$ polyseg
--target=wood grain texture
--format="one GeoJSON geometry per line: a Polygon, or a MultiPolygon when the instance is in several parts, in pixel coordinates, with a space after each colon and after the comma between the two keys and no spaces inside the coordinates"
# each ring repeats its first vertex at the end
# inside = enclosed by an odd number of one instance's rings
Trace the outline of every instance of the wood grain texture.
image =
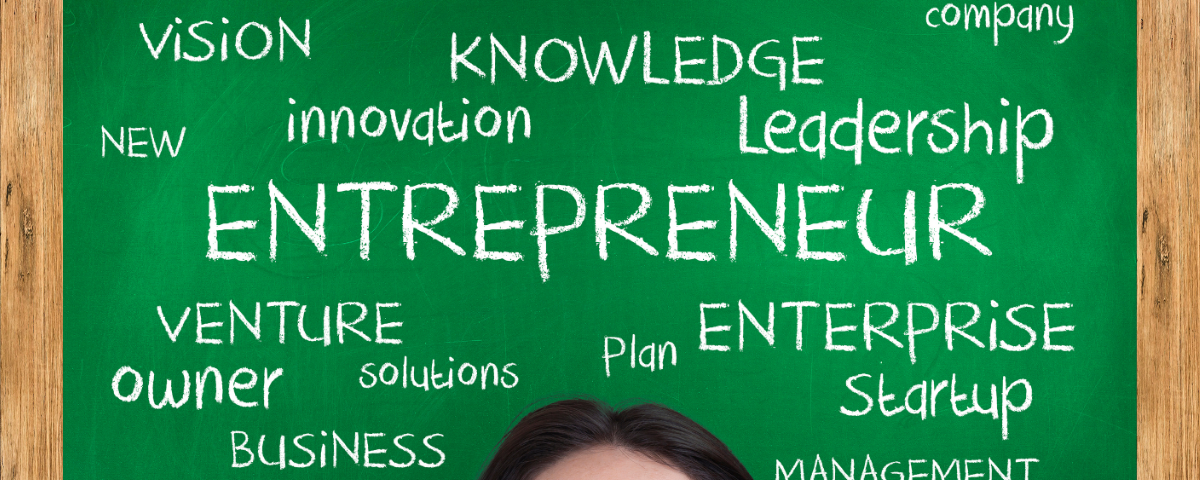
{"type": "Polygon", "coordinates": [[[1200,64],[1200,3],[1195,0],[1140,0],[1138,34],[1138,291],[1138,447],[1140,478],[1150,479],[1200,479],[1200,182],[1200,64]]]}
{"type": "MultiPolygon", "coordinates": [[[[1195,0],[1139,0],[1138,43],[1138,375],[1138,452],[1141,479],[1200,479],[1200,71],[1200,3],[1195,0]]],[[[61,0],[7,1],[0,4],[0,184],[4,201],[0,210],[0,434],[0,479],[62,478],[62,23],[61,0]]]]}
{"type": "Polygon", "coordinates": [[[6,1],[0,4],[0,183],[3,197],[0,215],[0,387],[0,473],[4,479],[53,479],[62,477],[62,128],[62,13],[60,0],[6,1]]]}

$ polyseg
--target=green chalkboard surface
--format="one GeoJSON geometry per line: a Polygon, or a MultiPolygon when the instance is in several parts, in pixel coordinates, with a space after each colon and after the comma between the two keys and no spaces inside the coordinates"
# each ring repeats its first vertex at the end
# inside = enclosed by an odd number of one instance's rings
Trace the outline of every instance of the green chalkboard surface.
{"type": "Polygon", "coordinates": [[[1051,4],[835,1],[749,2],[123,2],[66,0],[64,7],[64,472],[67,478],[477,478],[510,426],[530,410],[564,398],[590,397],[618,405],[659,402],[695,420],[724,442],[756,479],[1133,478],[1136,469],[1135,156],[1135,4],[1115,1],[1051,4]]]}

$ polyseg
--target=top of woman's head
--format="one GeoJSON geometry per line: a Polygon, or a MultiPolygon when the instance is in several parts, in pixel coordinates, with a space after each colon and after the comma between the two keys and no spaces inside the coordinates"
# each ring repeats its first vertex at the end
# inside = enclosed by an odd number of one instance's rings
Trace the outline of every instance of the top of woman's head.
{"type": "Polygon", "coordinates": [[[481,480],[531,480],[543,471],[569,455],[598,447],[616,448],[639,454],[657,463],[671,467],[693,480],[751,480],[750,474],[722,442],[694,421],[664,406],[646,403],[618,411],[599,401],[576,399],[556,402],[536,410],[519,421],[506,435],[491,462],[481,476],[481,480]]]}

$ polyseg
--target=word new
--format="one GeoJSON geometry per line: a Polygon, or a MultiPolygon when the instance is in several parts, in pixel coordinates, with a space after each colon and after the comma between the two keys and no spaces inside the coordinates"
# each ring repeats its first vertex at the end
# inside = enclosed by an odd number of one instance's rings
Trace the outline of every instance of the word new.
{"type": "Polygon", "coordinates": [[[161,142],[155,140],[153,128],[147,127],[133,127],[127,128],[121,126],[115,139],[105,126],[101,126],[101,133],[102,157],[106,156],[107,145],[112,144],[120,154],[137,158],[144,158],[149,155],[145,151],[135,152],[135,147],[141,147],[149,144],[153,149],[156,158],[161,157],[164,147],[171,157],[176,157],[180,150],[186,131],[186,127],[182,127],[177,142],[173,145],[168,131],[162,131],[161,142]],[[146,138],[140,136],[140,132],[148,132],[149,140],[134,140],[134,134],[139,132],[139,138],[146,138]],[[125,146],[128,141],[128,147],[125,146]]]}

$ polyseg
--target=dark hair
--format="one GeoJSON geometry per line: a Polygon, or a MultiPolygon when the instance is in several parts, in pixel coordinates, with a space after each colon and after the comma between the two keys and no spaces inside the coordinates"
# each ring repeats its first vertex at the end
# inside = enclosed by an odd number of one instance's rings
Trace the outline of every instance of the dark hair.
{"type": "Polygon", "coordinates": [[[692,480],[752,480],[748,471],[723,443],[700,425],[672,409],[656,404],[641,404],[617,411],[603,402],[584,399],[570,399],[556,402],[540,408],[521,419],[505,436],[491,461],[481,476],[480,480],[529,480],[564,457],[591,447],[610,446],[627,449],[644,455],[653,460],[681,471],[692,480]]]}

